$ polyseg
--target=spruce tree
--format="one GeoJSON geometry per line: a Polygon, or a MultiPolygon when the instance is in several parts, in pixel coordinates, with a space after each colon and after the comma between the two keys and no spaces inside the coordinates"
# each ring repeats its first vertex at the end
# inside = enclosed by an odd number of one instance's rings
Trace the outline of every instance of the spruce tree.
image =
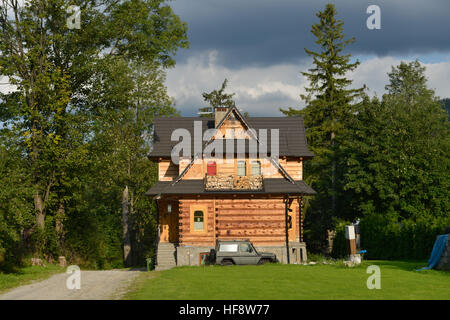
{"type": "Polygon", "coordinates": [[[302,94],[301,98],[307,106],[303,109],[299,110],[291,108],[280,111],[289,116],[296,116],[301,115],[304,119],[309,147],[315,155],[314,159],[306,162],[305,171],[307,175],[307,181],[319,193],[311,203],[309,209],[313,211],[315,218],[321,218],[313,224],[322,227],[318,231],[322,237],[325,233],[323,228],[329,227],[333,217],[339,216],[338,209],[339,171],[337,167],[338,160],[337,155],[338,146],[345,137],[345,124],[355,111],[358,105],[356,101],[364,95],[364,88],[353,89],[348,87],[353,83],[345,75],[358,67],[359,61],[351,62],[351,54],[343,53],[346,46],[355,42],[354,38],[345,39],[343,31],[343,21],[335,18],[337,13],[333,4],[327,4],[325,10],[316,14],[320,21],[313,25],[311,31],[316,38],[315,43],[322,49],[318,52],[304,48],[305,52],[313,58],[313,67],[306,72],[301,72],[309,81],[309,87],[305,88],[307,94],[302,94]]]}
{"type": "Polygon", "coordinates": [[[224,92],[229,81],[225,78],[219,90],[214,90],[210,92],[206,92],[202,93],[204,101],[210,103],[208,107],[199,108],[200,116],[203,117],[208,117],[214,113],[214,108],[222,106],[230,108],[234,106],[235,104],[233,97],[235,93],[228,94],[224,92]]]}

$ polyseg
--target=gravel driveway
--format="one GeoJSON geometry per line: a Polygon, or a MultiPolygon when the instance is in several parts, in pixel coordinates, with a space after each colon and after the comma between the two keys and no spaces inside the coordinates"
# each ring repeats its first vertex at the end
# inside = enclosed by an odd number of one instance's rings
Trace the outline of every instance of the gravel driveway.
{"type": "Polygon", "coordinates": [[[81,288],[69,290],[66,286],[66,281],[70,274],[63,273],[54,275],[48,279],[12,289],[4,294],[0,295],[0,300],[92,300],[115,299],[120,299],[127,291],[127,290],[141,271],[113,270],[105,271],[81,271],[81,288]]]}

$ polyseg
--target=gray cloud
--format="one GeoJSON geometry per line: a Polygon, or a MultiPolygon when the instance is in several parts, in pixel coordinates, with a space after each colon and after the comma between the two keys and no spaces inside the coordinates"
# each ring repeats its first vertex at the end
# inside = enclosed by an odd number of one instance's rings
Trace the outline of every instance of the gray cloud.
{"type": "MultiPolygon", "coordinates": [[[[292,63],[281,64],[259,67],[243,67],[237,70],[226,67],[217,63],[216,52],[189,58],[186,63],[181,63],[175,68],[170,70],[167,76],[168,93],[176,99],[177,105],[183,116],[196,116],[198,108],[208,106],[202,99],[201,92],[210,91],[219,87],[225,77],[229,79],[229,85],[227,92],[236,92],[235,99],[238,108],[249,112],[251,116],[281,116],[279,109],[288,107],[301,108],[305,106],[299,97],[301,93],[305,93],[304,89],[308,82],[298,71],[309,68],[312,60],[306,59],[292,63]]],[[[380,96],[385,92],[384,88],[388,81],[387,73],[391,71],[391,67],[399,64],[401,59],[389,56],[384,57],[375,57],[364,60],[356,70],[347,76],[354,81],[353,87],[360,87],[366,84],[369,89],[368,94],[372,96],[376,94],[380,96]]],[[[437,96],[450,97],[450,61],[437,63],[425,63],[428,86],[436,91],[437,96]]],[[[412,60],[402,59],[408,61],[412,60]]]]}
{"type": "MultiPolygon", "coordinates": [[[[319,20],[314,14],[323,8],[328,1],[321,0],[313,1],[273,0],[194,0],[177,0],[169,3],[188,25],[191,48],[180,52],[176,58],[180,62],[184,62],[191,56],[210,50],[218,50],[217,62],[230,68],[238,68],[251,65],[258,66],[294,62],[305,57],[304,47],[314,48],[314,39],[310,32],[311,25],[319,20]]],[[[349,49],[353,54],[390,55],[425,54],[438,51],[450,51],[448,16],[450,9],[450,0],[397,0],[393,1],[359,0],[342,0],[335,2],[339,18],[344,20],[344,28],[346,36],[354,36],[357,40],[349,49]],[[381,7],[381,30],[369,30],[366,26],[366,8],[373,3],[381,7]]]]}

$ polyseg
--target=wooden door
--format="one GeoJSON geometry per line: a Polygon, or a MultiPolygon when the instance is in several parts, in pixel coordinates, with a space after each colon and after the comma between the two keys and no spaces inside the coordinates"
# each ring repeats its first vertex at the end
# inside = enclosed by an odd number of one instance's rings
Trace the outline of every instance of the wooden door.
{"type": "Polygon", "coordinates": [[[289,211],[288,214],[288,235],[289,241],[295,242],[296,240],[297,242],[296,229],[296,210],[297,210],[295,201],[293,201],[290,206],[289,209],[293,210],[291,211],[289,211]]]}
{"type": "Polygon", "coordinates": [[[177,201],[170,201],[172,202],[165,201],[161,201],[159,209],[160,219],[160,242],[166,242],[177,243],[179,239],[179,209],[177,201]],[[170,212],[168,211],[170,207],[170,212]]]}
{"type": "Polygon", "coordinates": [[[178,207],[173,206],[172,213],[169,213],[169,242],[174,243],[178,243],[179,237],[179,214],[178,207]]]}
{"type": "Polygon", "coordinates": [[[168,216],[167,212],[162,212],[164,211],[160,210],[160,242],[169,242],[169,225],[168,216]]]}

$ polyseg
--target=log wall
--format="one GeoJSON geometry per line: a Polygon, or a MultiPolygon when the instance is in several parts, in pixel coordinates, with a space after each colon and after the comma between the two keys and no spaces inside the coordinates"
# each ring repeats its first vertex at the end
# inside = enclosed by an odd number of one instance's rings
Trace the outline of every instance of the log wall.
{"type": "Polygon", "coordinates": [[[178,165],[176,165],[169,160],[161,160],[158,164],[159,181],[171,181],[177,177],[179,173],[179,169],[178,165]]]}
{"type": "MultiPolygon", "coordinates": [[[[278,160],[283,167],[294,180],[302,180],[302,169],[303,161],[298,158],[286,158],[278,160]]],[[[183,178],[184,179],[203,179],[207,171],[207,163],[213,159],[203,159],[196,162],[198,163],[194,163],[183,178]]],[[[224,160],[216,162],[217,168],[217,175],[237,175],[237,159],[231,160],[231,161],[224,159],[224,160]]],[[[257,159],[261,164],[261,170],[264,178],[284,178],[283,174],[269,161],[264,159],[257,159]]],[[[179,167],[176,165],[176,169],[180,174],[190,162],[186,160],[182,160],[179,167]]],[[[248,157],[245,158],[247,175],[251,175],[251,161],[248,157]]],[[[168,165],[164,164],[163,169],[168,165]]]]}
{"type": "MultiPolygon", "coordinates": [[[[227,240],[242,239],[250,239],[254,244],[259,246],[276,245],[285,245],[285,221],[284,202],[282,198],[233,198],[231,195],[229,198],[201,199],[203,198],[181,199],[180,202],[179,230],[180,237],[179,242],[181,245],[214,246],[217,239],[227,240]],[[207,231],[203,233],[191,230],[191,211],[190,206],[204,205],[207,209],[207,231]]],[[[294,199],[291,204],[292,214],[292,228],[289,232],[289,241],[299,241],[301,225],[299,213],[300,213],[298,200],[294,199]]]]}

